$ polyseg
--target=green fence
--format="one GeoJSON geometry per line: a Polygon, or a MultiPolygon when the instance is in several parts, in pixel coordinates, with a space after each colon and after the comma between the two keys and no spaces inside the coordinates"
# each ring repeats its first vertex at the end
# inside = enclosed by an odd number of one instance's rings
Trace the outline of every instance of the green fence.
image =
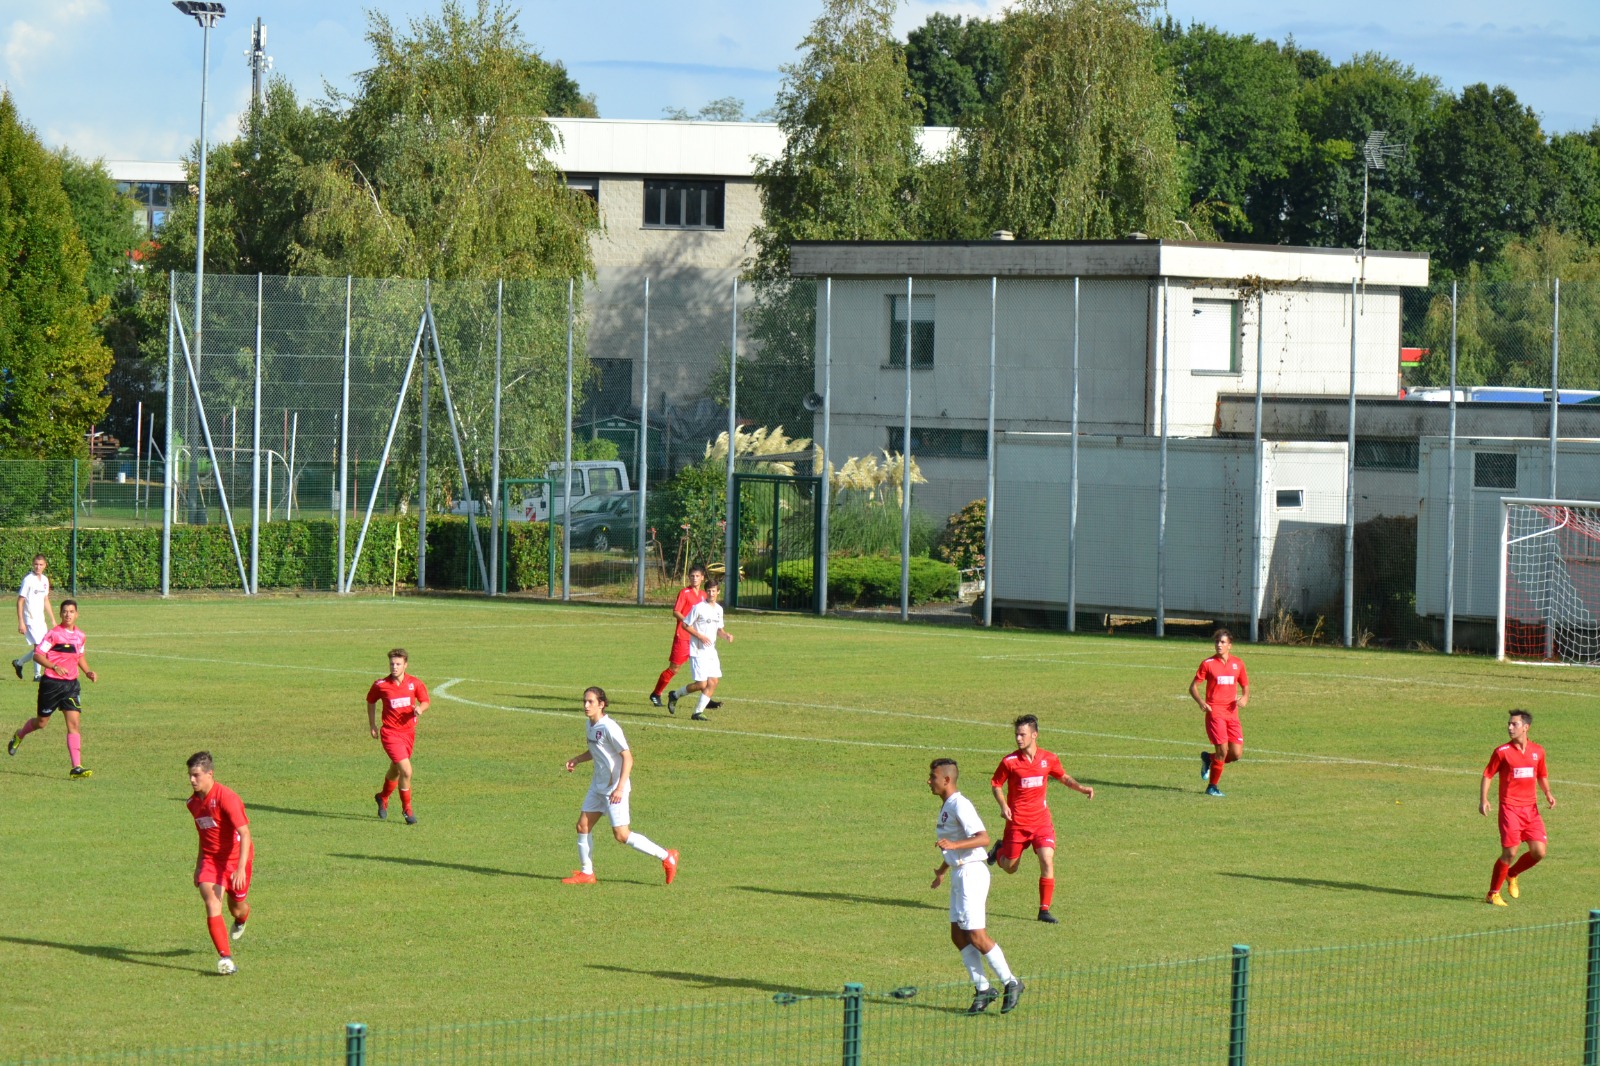
{"type": "MultiPolygon", "coordinates": [[[[1027,989],[1016,1012],[1002,1017],[994,1005],[980,1018],[965,1014],[973,990],[968,982],[874,990],[852,983],[835,995],[780,994],[745,1001],[569,1013],[545,1018],[386,1030],[355,1023],[321,1037],[29,1061],[18,1066],[54,1064],[338,1064],[349,1066],[481,1066],[518,1063],[739,1064],[878,1066],[993,1063],[997,1061],[1242,1066],[1366,1066],[1373,1063],[1468,1064],[1538,1063],[1600,1066],[1600,909],[1584,920],[1447,937],[1312,949],[1253,952],[1241,945],[1226,954],[1151,964],[1096,967],[1025,978],[1027,989]]],[[[939,958],[954,968],[954,954],[946,951],[939,958]]]]}

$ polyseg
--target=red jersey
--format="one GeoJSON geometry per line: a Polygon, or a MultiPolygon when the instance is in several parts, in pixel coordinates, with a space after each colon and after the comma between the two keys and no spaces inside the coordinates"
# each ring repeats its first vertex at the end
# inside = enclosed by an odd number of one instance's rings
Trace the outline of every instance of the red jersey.
{"type": "MultiPolygon", "coordinates": [[[[703,591],[690,586],[680,590],[675,602],[674,610],[676,615],[686,618],[694,606],[704,601],[706,597],[703,591]]],[[[691,635],[680,620],[675,628],[675,639],[687,642],[691,639],[691,635]]]]}
{"type": "Polygon", "coordinates": [[[1024,750],[1019,749],[1003,758],[991,779],[991,786],[997,788],[1004,782],[1007,790],[1007,800],[1012,812],[1011,822],[1016,825],[1031,826],[1048,824],[1050,820],[1046,795],[1049,778],[1064,782],[1068,777],[1057,755],[1040,748],[1031,761],[1024,750]]]}
{"type": "Polygon", "coordinates": [[[1548,779],[1544,749],[1539,744],[1528,742],[1524,751],[1519,751],[1515,745],[1508,742],[1495,749],[1484,771],[1484,778],[1499,775],[1499,802],[1501,806],[1524,807],[1537,806],[1535,785],[1536,779],[1548,779]]]}
{"type": "Polygon", "coordinates": [[[238,828],[248,824],[245,808],[239,796],[227,786],[214,782],[210,791],[204,794],[194,793],[186,804],[195,821],[202,855],[218,860],[224,866],[236,858],[239,845],[238,828]]]}
{"type": "Polygon", "coordinates": [[[1239,690],[1248,688],[1248,677],[1244,663],[1237,656],[1230,656],[1225,663],[1214,655],[1205,659],[1196,671],[1195,681],[1205,681],[1205,698],[1208,709],[1213,713],[1237,714],[1239,690]]]}
{"type": "Polygon", "coordinates": [[[414,730],[417,713],[417,705],[428,701],[428,694],[424,682],[406,673],[397,682],[388,674],[374,682],[367,693],[366,700],[369,704],[381,702],[383,710],[382,729],[387,731],[414,730]]]}

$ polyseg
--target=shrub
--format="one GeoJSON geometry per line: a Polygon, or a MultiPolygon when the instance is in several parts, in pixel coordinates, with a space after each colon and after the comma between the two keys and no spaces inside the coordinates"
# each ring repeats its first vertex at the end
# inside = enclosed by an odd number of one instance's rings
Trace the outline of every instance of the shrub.
{"type": "MultiPolygon", "coordinates": [[[[839,490],[834,493],[829,512],[829,552],[850,555],[899,555],[901,544],[901,510],[892,501],[875,499],[856,490],[839,490]]],[[[913,557],[926,556],[937,538],[935,520],[913,506],[911,513],[911,553],[913,557]]]]}
{"type": "MultiPolygon", "coordinates": [[[[900,596],[901,562],[899,556],[830,556],[828,589],[830,606],[869,606],[898,604],[900,596]]],[[[910,601],[914,604],[955,598],[959,588],[959,574],[951,564],[914,556],[910,561],[910,601]]],[[[812,565],[809,560],[790,560],[778,566],[778,583],[781,596],[806,599],[812,597],[814,588],[812,565]]]]}
{"type": "Polygon", "coordinates": [[[960,570],[985,566],[984,541],[986,513],[986,500],[978,499],[972,501],[950,517],[935,546],[933,554],[934,558],[950,563],[960,570]]]}

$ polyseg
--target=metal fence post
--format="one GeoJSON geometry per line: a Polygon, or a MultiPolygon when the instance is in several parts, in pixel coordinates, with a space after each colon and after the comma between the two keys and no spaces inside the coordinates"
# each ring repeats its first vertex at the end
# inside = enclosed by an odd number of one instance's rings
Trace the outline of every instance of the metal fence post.
{"type": "Polygon", "coordinates": [[[641,362],[640,426],[636,456],[636,465],[638,501],[638,518],[636,544],[637,564],[637,605],[645,604],[647,574],[646,554],[647,534],[647,472],[649,417],[648,412],[649,402],[650,280],[647,276],[644,280],[641,362]]]}
{"type": "Polygon", "coordinates": [[[984,586],[982,612],[982,622],[985,627],[992,626],[992,584],[993,525],[995,510],[996,473],[995,441],[996,431],[995,413],[996,399],[997,331],[997,277],[991,276],[991,314],[989,346],[988,404],[986,430],[987,474],[984,529],[984,586]]]}
{"type": "Polygon", "coordinates": [[[349,401],[350,397],[351,315],[353,291],[353,278],[347,274],[347,293],[345,313],[341,390],[339,455],[339,512],[337,528],[338,555],[336,592],[346,592],[346,547],[348,507],[349,401]]]}
{"type": "Polygon", "coordinates": [[[257,315],[256,320],[252,434],[251,477],[252,481],[249,583],[248,594],[259,594],[259,529],[261,521],[261,417],[263,362],[263,309],[264,277],[258,271],[257,315]]]}
{"type": "Polygon", "coordinates": [[[1445,587],[1444,654],[1454,654],[1453,642],[1455,599],[1456,458],[1457,428],[1457,339],[1458,283],[1453,281],[1451,292],[1451,321],[1449,377],[1449,453],[1447,457],[1447,470],[1445,587]]]}
{"type": "Polygon", "coordinates": [[[900,483],[901,497],[901,551],[900,620],[909,620],[909,575],[911,504],[912,409],[912,374],[914,319],[913,280],[909,275],[906,280],[905,333],[904,421],[902,438],[900,483]]]}
{"type": "Polygon", "coordinates": [[[844,987],[843,1003],[842,1066],[860,1066],[862,1061],[861,1054],[862,1005],[863,985],[856,983],[847,983],[844,987]]]}
{"type": "Polygon", "coordinates": [[[821,570],[816,577],[816,610],[819,615],[825,615],[827,610],[831,493],[831,472],[832,454],[830,450],[831,416],[831,336],[832,314],[831,301],[832,277],[825,280],[822,397],[822,431],[821,436],[822,468],[819,472],[823,480],[821,491],[818,565],[821,570]]]}
{"type": "Polygon", "coordinates": [[[73,508],[70,559],[69,588],[72,595],[77,596],[78,558],[78,506],[79,484],[79,463],[76,457],[73,461],[73,481],[72,502],[73,508]]]}
{"type": "MultiPolygon", "coordinates": [[[[419,450],[417,577],[416,586],[418,590],[425,590],[427,586],[427,523],[428,497],[428,441],[430,410],[430,398],[428,360],[424,353],[421,363],[419,450]]],[[[424,306],[419,323],[419,332],[424,331],[428,318],[426,308],[431,305],[431,279],[425,279],[424,290],[424,306]]]]}
{"type": "Polygon", "coordinates": [[[1246,1066],[1250,947],[1246,945],[1233,945],[1232,950],[1230,994],[1230,1023],[1228,1045],[1228,1066],[1246,1066]]]}
{"type": "Polygon", "coordinates": [[[1559,341],[1560,319],[1560,278],[1554,279],[1552,321],[1552,354],[1549,442],[1550,452],[1548,461],[1549,473],[1549,494],[1551,498],[1558,498],[1557,480],[1558,468],[1557,452],[1559,412],[1559,364],[1560,346],[1559,341]]]}
{"type": "MultiPolygon", "coordinates": [[[[564,510],[571,497],[573,449],[574,361],[574,301],[575,279],[569,278],[567,306],[565,419],[564,424],[564,472],[562,504],[564,510]]],[[[570,601],[571,583],[570,521],[563,521],[561,525],[563,601],[570,601]]],[[[547,495],[550,501],[547,517],[550,523],[549,538],[553,540],[556,514],[553,485],[547,495]]]]}
{"type": "Polygon", "coordinates": [[[503,357],[503,279],[498,279],[497,287],[495,362],[495,383],[494,387],[490,533],[491,549],[489,568],[488,595],[493,596],[499,593],[503,583],[501,569],[505,564],[501,557],[500,547],[501,533],[506,519],[501,505],[500,476],[501,454],[503,357]]]}
{"type": "Polygon", "coordinates": [[[346,1066],[365,1066],[366,1052],[367,1026],[362,1023],[348,1023],[345,1028],[346,1045],[345,1060],[346,1066]]]}
{"type": "MultiPolygon", "coordinates": [[[[1068,632],[1075,632],[1077,594],[1076,571],[1076,541],[1079,489],[1079,448],[1080,320],[1081,277],[1073,276],[1073,308],[1071,386],[1071,426],[1070,453],[1067,581],[1068,585],[1068,611],[1067,626],[1068,632]]],[[[987,585],[988,575],[986,559],[985,581],[987,585]]]]}
{"type": "Polygon", "coordinates": [[[1354,572],[1355,476],[1357,339],[1358,304],[1357,280],[1353,278],[1351,288],[1350,321],[1350,369],[1347,422],[1346,493],[1346,520],[1344,554],[1343,597],[1343,647],[1350,648],[1354,642],[1354,572]]]}
{"type": "Polygon", "coordinates": [[[176,320],[175,271],[169,271],[168,361],[164,401],[165,413],[165,454],[163,458],[163,477],[160,592],[164,598],[170,594],[172,517],[175,504],[175,459],[177,452],[174,446],[175,361],[175,334],[174,325],[176,320]]]}
{"type": "Polygon", "coordinates": [[[1264,383],[1265,286],[1257,290],[1257,331],[1258,337],[1253,439],[1254,487],[1251,601],[1250,616],[1250,641],[1255,644],[1260,638],[1261,602],[1264,595],[1264,580],[1262,574],[1264,543],[1264,448],[1262,427],[1264,383]]]}
{"type": "Polygon", "coordinates": [[[1158,513],[1157,520],[1156,601],[1155,635],[1162,638],[1165,634],[1166,522],[1168,500],[1170,339],[1170,280],[1163,277],[1160,291],[1161,313],[1160,323],[1161,337],[1159,383],[1160,394],[1159,429],[1158,513]]]}
{"type": "Polygon", "coordinates": [[[1589,913],[1587,954],[1583,1066],[1600,1066],[1600,910],[1591,909],[1589,913]]]}
{"type": "MultiPolygon", "coordinates": [[[[736,516],[734,510],[734,479],[736,467],[737,409],[738,308],[739,285],[737,276],[733,279],[732,296],[729,375],[728,384],[728,413],[724,532],[724,580],[736,580],[738,565],[736,546],[736,516]]],[[[736,606],[736,601],[731,598],[725,602],[730,609],[736,606]]]]}

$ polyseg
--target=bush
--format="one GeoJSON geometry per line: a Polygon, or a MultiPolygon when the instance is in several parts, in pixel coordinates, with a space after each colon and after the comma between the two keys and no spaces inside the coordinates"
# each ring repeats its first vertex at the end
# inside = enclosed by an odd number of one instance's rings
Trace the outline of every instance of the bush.
{"type": "MultiPolygon", "coordinates": [[[[829,604],[833,606],[870,606],[899,604],[901,564],[899,556],[829,556],[829,604]]],[[[909,593],[912,604],[956,598],[959,588],[959,575],[954,565],[914,556],[910,561],[909,593]]],[[[810,560],[790,560],[778,566],[778,585],[781,596],[809,599],[815,590],[810,560]]]]}
{"type": "MultiPolygon", "coordinates": [[[[829,551],[858,556],[892,555],[898,558],[901,546],[901,509],[890,500],[876,500],[861,492],[847,489],[834,493],[829,512],[829,551]]],[[[935,520],[913,506],[911,513],[911,556],[927,556],[937,537],[935,520]]]]}
{"type": "Polygon", "coordinates": [[[933,557],[950,563],[960,570],[985,566],[984,543],[986,512],[986,500],[978,499],[971,502],[950,517],[934,549],[933,557]]]}

